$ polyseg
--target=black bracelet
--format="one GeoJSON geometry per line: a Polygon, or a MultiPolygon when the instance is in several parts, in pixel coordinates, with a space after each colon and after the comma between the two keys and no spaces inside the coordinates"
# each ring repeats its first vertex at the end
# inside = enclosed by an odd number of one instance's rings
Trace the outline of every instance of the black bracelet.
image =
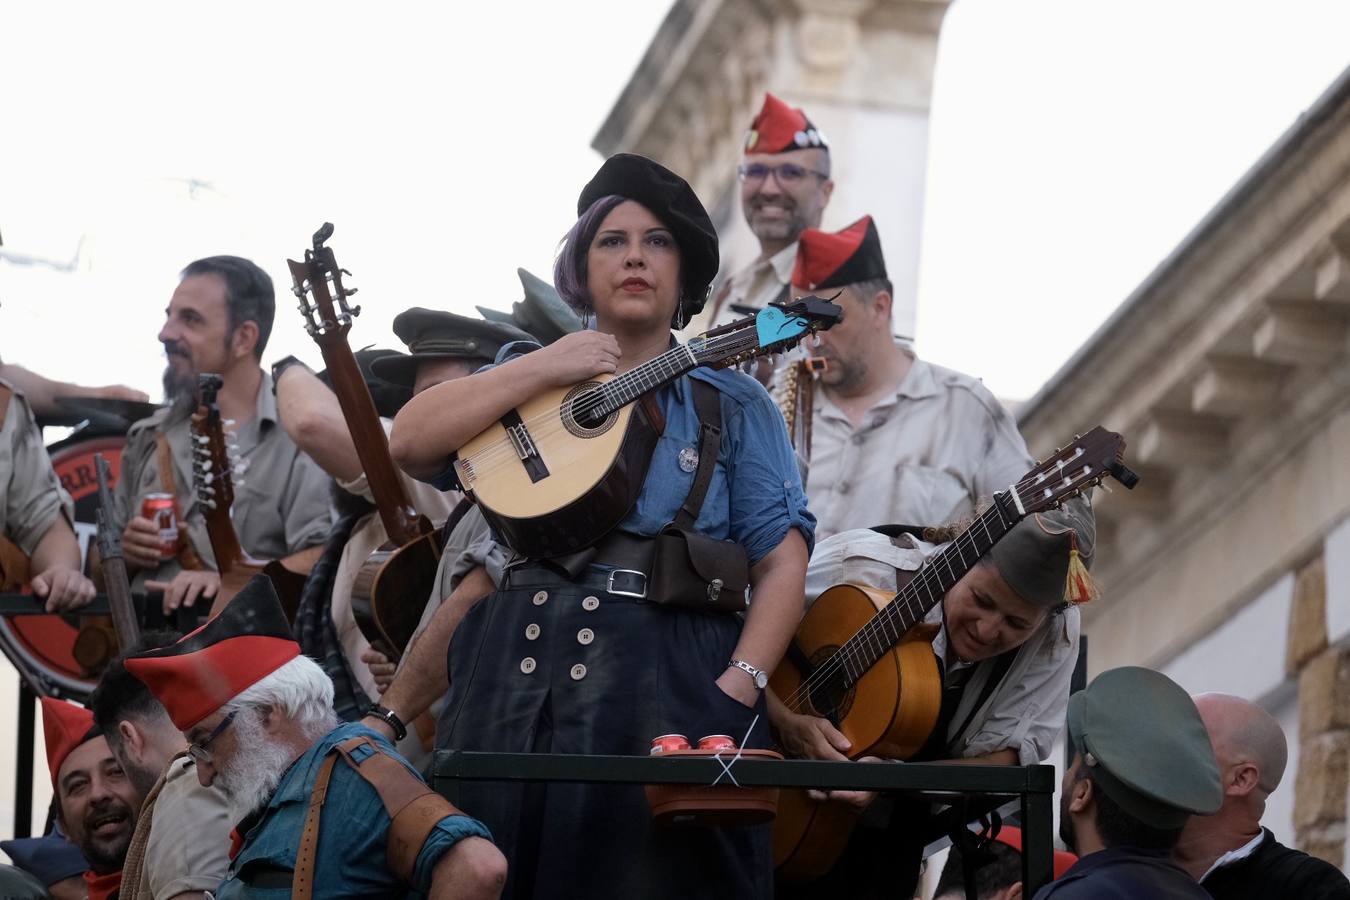
{"type": "Polygon", "coordinates": [[[293,355],[289,355],[273,364],[270,371],[272,380],[272,391],[275,396],[277,388],[277,382],[284,371],[293,365],[298,365],[307,367],[303,362],[293,355]]]}
{"type": "Polygon", "coordinates": [[[367,711],[366,715],[380,719],[393,729],[396,742],[405,739],[408,733],[406,726],[399,716],[391,710],[377,703],[371,705],[367,711]]]}

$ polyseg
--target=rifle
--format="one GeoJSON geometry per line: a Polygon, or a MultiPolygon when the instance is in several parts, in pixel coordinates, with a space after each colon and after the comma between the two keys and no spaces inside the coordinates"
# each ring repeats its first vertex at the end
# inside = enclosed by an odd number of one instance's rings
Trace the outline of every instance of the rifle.
{"type": "Polygon", "coordinates": [[[110,476],[110,466],[102,454],[95,454],[94,459],[98,486],[97,535],[101,566],[113,624],[120,650],[125,652],[140,641],[140,625],[132,599],[129,579],[122,553],[120,537],[112,523],[112,499],[108,484],[110,476]]]}

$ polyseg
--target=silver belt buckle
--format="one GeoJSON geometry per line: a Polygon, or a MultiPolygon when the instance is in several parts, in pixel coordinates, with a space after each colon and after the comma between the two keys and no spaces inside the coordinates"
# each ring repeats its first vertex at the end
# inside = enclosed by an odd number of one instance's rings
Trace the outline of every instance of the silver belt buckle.
{"type": "Polygon", "coordinates": [[[639,570],[617,569],[612,569],[608,575],[606,591],[613,595],[630,597],[640,599],[645,599],[647,595],[647,575],[639,570]],[[640,592],[618,589],[614,587],[615,575],[625,574],[636,576],[641,579],[642,588],[640,592]]]}

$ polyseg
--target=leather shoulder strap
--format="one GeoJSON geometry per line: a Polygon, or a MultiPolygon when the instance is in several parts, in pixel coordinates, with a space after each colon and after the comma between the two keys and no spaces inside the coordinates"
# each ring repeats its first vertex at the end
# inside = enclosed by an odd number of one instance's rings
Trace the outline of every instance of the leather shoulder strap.
{"type": "Polygon", "coordinates": [[[326,756],[314,784],[297,854],[292,883],[292,897],[298,900],[312,900],[314,875],[320,831],[321,813],[337,756],[331,749],[326,756]]]}
{"type": "Polygon", "coordinates": [[[700,379],[691,379],[695,407],[700,421],[698,462],[691,488],[675,519],[676,526],[682,529],[692,529],[699,514],[714,472],[721,442],[721,408],[719,391],[710,384],[700,379]]]}

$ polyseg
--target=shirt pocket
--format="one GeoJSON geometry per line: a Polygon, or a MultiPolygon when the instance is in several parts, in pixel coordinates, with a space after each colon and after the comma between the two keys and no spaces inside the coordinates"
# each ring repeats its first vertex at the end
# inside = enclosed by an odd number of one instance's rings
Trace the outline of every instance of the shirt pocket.
{"type": "Polygon", "coordinates": [[[891,523],[921,526],[938,526],[950,524],[970,514],[974,507],[965,484],[946,470],[932,467],[902,464],[896,467],[891,500],[891,523]]]}

